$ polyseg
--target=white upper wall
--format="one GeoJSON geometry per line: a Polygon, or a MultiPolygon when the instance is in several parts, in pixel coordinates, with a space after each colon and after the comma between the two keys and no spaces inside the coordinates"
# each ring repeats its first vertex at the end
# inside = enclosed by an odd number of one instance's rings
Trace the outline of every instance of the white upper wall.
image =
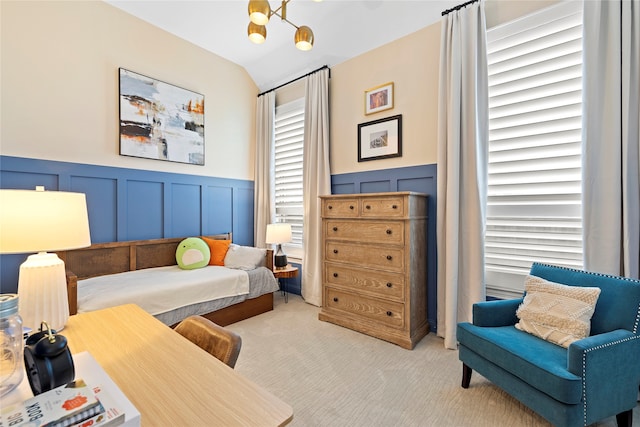
{"type": "Polygon", "coordinates": [[[0,5],[1,33],[1,67],[0,154],[11,156],[239,179],[254,180],[255,113],[257,86],[243,68],[153,26],[103,2],[93,1],[13,1],[1,0],[0,5]],[[205,166],[200,166],[119,156],[119,103],[118,72],[119,66],[202,94],[205,98],[205,166]]]}
{"type": "MultiPolygon", "coordinates": [[[[243,68],[195,46],[103,2],[35,1],[1,0],[0,4],[1,26],[1,55],[0,154],[14,156],[241,179],[254,180],[255,108],[258,88],[243,68]],[[205,94],[205,167],[119,156],[118,119],[118,66],[205,94]]],[[[441,23],[437,23],[331,68],[331,173],[336,174],[437,163],[437,114],[441,23]],[[357,124],[396,115],[403,114],[403,157],[357,163],[357,124]],[[394,108],[368,116],[364,114],[364,90],[388,82],[394,82],[394,108]]],[[[487,0],[485,6],[488,28],[557,2],[557,0],[487,0]]],[[[300,81],[277,91],[278,103],[283,103],[304,95],[304,82],[300,81]]]]}

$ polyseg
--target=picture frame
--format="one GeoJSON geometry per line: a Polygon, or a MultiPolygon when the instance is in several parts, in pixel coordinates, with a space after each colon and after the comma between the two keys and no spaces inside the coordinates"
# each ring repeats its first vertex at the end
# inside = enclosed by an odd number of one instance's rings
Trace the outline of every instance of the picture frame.
{"type": "Polygon", "coordinates": [[[390,82],[369,89],[365,91],[364,107],[365,115],[371,114],[394,108],[394,82],[390,82]]]}
{"type": "Polygon", "coordinates": [[[119,131],[120,155],[204,166],[204,151],[205,147],[204,130],[204,95],[119,67],[119,131]]]}
{"type": "Polygon", "coordinates": [[[376,120],[364,123],[358,124],[358,162],[397,157],[402,157],[402,114],[390,117],[376,120]]]}

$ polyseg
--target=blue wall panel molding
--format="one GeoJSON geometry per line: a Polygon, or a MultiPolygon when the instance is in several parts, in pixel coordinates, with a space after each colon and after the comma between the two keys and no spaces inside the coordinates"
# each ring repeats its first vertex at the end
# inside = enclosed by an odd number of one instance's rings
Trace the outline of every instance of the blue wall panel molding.
{"type": "MultiPolygon", "coordinates": [[[[253,181],[231,179],[72,163],[5,156],[0,156],[0,189],[34,189],[38,185],[44,185],[46,190],[81,192],[86,194],[92,243],[146,239],[165,238],[233,232],[233,241],[242,245],[253,245],[253,181]]],[[[19,266],[26,258],[27,254],[0,256],[0,293],[16,292],[19,266]]]]}
{"type": "Polygon", "coordinates": [[[331,180],[332,194],[344,194],[405,191],[419,192],[428,194],[427,249],[427,262],[428,312],[428,319],[432,329],[437,331],[437,262],[436,239],[436,218],[437,166],[434,164],[421,166],[333,175],[331,180]]]}

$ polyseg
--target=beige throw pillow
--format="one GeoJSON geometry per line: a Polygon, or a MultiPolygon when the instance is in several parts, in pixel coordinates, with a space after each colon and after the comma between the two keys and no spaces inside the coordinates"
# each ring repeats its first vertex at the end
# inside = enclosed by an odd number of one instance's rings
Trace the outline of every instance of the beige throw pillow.
{"type": "Polygon", "coordinates": [[[589,336],[590,330],[590,323],[601,289],[596,287],[569,286],[548,281],[535,276],[527,276],[525,283],[526,294],[522,303],[516,312],[519,322],[515,325],[517,329],[530,333],[558,345],[568,348],[571,343],[589,336]]]}

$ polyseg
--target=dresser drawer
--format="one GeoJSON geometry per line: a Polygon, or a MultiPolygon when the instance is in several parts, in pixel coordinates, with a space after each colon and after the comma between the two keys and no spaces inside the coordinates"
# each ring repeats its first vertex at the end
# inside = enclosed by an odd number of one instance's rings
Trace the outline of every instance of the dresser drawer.
{"type": "Polygon", "coordinates": [[[374,296],[392,299],[398,301],[404,301],[404,275],[401,273],[394,273],[357,268],[353,268],[338,264],[329,263],[325,263],[324,268],[324,282],[330,284],[349,288],[357,293],[363,292],[372,294],[374,296]]]}
{"type": "Polygon", "coordinates": [[[369,319],[391,327],[400,328],[404,327],[404,304],[395,302],[380,300],[346,292],[327,286],[326,285],[325,290],[325,306],[330,309],[338,310],[369,319]]]}
{"type": "Polygon", "coordinates": [[[322,201],[322,215],[325,217],[357,217],[359,212],[358,209],[359,205],[357,199],[353,198],[354,199],[338,199],[326,200],[326,199],[322,201]]]}
{"type": "Polygon", "coordinates": [[[361,217],[376,217],[380,216],[391,217],[403,217],[406,213],[405,201],[404,197],[396,196],[378,197],[374,197],[363,199],[361,200],[360,213],[361,217]]]}
{"type": "Polygon", "coordinates": [[[359,265],[378,269],[403,272],[404,270],[404,252],[402,248],[389,247],[372,245],[364,245],[345,243],[330,241],[325,241],[325,260],[343,263],[359,265]]]}
{"type": "Polygon", "coordinates": [[[324,222],[324,234],[327,239],[334,239],[365,242],[403,245],[404,241],[404,221],[398,221],[339,220],[329,219],[324,222]]]}

